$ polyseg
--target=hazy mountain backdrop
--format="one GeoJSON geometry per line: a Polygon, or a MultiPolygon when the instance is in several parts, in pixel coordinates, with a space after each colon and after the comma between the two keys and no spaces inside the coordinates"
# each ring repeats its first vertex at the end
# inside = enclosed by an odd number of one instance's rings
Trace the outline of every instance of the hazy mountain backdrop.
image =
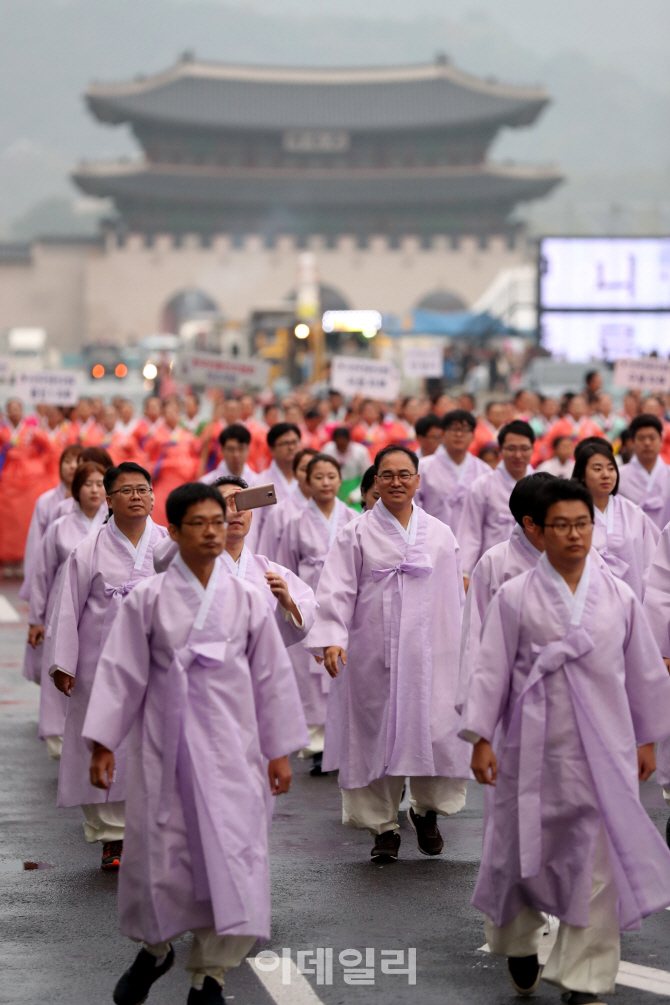
{"type": "Polygon", "coordinates": [[[537,229],[624,230],[670,230],[670,0],[441,0],[234,0],[0,0],[0,235],[24,237],[36,232],[90,228],[93,220],[67,180],[76,160],[134,155],[136,147],[126,130],[97,125],[87,114],[80,96],[89,81],[123,79],[167,67],[185,48],[212,60],[277,64],[362,65],[425,62],[444,50],[462,69],[511,82],[545,84],[555,101],[535,129],[503,133],[492,154],[499,159],[558,163],[570,180],[552,199],[531,210],[531,222],[537,229]]]}

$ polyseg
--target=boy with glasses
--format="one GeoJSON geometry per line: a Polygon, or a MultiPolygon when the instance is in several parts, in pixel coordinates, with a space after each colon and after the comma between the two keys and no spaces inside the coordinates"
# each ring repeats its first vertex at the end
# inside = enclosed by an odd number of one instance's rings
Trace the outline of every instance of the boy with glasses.
{"type": "Polygon", "coordinates": [[[588,1005],[613,992],[619,963],[620,931],[639,929],[642,918],[670,904],[670,853],[639,800],[638,780],[647,780],[655,769],[654,742],[666,735],[670,716],[670,679],[639,602],[630,588],[590,557],[594,510],[590,492],[578,482],[552,478],[537,495],[532,514],[533,523],[540,529],[544,550],[535,567],[502,585],[488,610],[462,716],[461,736],[473,743],[472,769],[478,782],[494,787],[488,798],[481,867],[472,902],[485,916],[485,932],[491,951],[507,957],[511,980],[519,995],[532,995],[541,977],[562,989],[561,1001],[570,1005],[588,1005]],[[556,942],[543,972],[537,959],[548,913],[560,919],[556,942]]]}
{"type": "Polygon", "coordinates": [[[410,775],[412,794],[409,820],[416,832],[420,852],[438,856],[444,847],[436,816],[455,813],[465,805],[469,752],[457,735],[459,720],[455,710],[462,609],[464,598],[458,546],[451,530],[412,503],[420,481],[415,453],[393,444],[376,454],[375,483],[381,496],[371,510],[340,529],[326,557],[316,594],[319,607],[305,646],[325,659],[325,667],[333,679],[328,700],[322,770],[338,770],[343,803],[343,823],[352,828],[369,830],[376,840],[370,856],[374,862],[396,862],[400,843],[398,813],[405,777],[410,775]]]}
{"type": "MultiPolygon", "coordinates": [[[[298,483],[293,468],[293,461],[301,446],[301,436],[300,429],[294,423],[280,422],[272,426],[267,433],[267,444],[272,457],[271,465],[257,477],[257,484],[274,484],[278,507],[293,497],[298,487],[298,483]]],[[[265,523],[269,516],[268,511],[272,507],[264,507],[259,512],[252,534],[253,542],[248,545],[255,551],[265,523]]]]}
{"type": "Polygon", "coordinates": [[[533,473],[530,463],[535,436],[530,425],[523,420],[514,420],[503,427],[498,435],[502,461],[494,471],[481,476],[472,482],[464,504],[456,535],[460,545],[464,576],[468,580],[481,556],[491,547],[510,538],[515,522],[509,508],[509,498],[516,484],[522,477],[533,473]]]}
{"type": "Polygon", "coordinates": [[[103,845],[102,869],[119,869],[124,830],[125,768],[125,747],[118,752],[117,772],[109,789],[104,792],[92,786],[89,776],[90,751],[82,731],[101,650],[124,598],[142,579],[153,575],[153,549],[168,532],[152,522],[153,495],[149,473],[133,461],[106,469],[103,480],[111,517],[98,531],[89,535],[73,550],[64,567],[60,590],[54,606],[50,673],[57,688],[69,698],[65,724],[59,775],[57,806],[62,807],[81,806],[85,818],[84,831],[87,842],[100,841],[103,845]]]}
{"type": "Polygon", "coordinates": [[[417,493],[417,502],[425,511],[450,527],[456,534],[468,490],[475,479],[492,472],[490,467],[469,452],[476,424],[473,414],[462,409],[457,409],[446,413],[442,420],[442,444],[433,455],[420,460],[421,486],[417,493]]]}

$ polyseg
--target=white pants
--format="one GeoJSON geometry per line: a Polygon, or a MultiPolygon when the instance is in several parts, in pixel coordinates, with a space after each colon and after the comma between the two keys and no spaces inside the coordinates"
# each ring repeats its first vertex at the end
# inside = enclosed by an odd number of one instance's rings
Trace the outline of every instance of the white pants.
{"type": "Polygon", "coordinates": [[[46,749],[49,759],[56,760],[60,760],[62,751],[63,739],[62,735],[45,736],[46,749]]]}
{"type": "MultiPolygon", "coordinates": [[[[389,776],[375,780],[365,787],[352,789],[341,789],[343,810],[342,823],[355,829],[368,829],[373,836],[389,831],[398,831],[398,812],[405,778],[400,776],[389,776]]],[[[430,810],[444,816],[459,812],[465,805],[467,781],[463,779],[455,779],[438,776],[424,776],[410,778],[410,803],[416,814],[423,816],[430,810]]]]}
{"type": "Polygon", "coordinates": [[[325,725],[308,725],[309,744],[299,751],[298,758],[305,759],[312,757],[315,753],[322,753],[324,749],[325,729],[325,725]]]}
{"type": "MultiPolygon", "coordinates": [[[[255,936],[218,935],[213,926],[192,929],[194,938],[185,968],[190,973],[192,986],[198,989],[202,988],[205,977],[210,976],[223,987],[224,975],[227,970],[238,966],[247,955],[257,940],[255,936]]],[[[167,955],[170,947],[169,941],[153,945],[144,943],[145,950],[159,958],[167,955]]]]}
{"type": "MultiPolygon", "coordinates": [[[[543,971],[543,979],[565,990],[598,995],[613,994],[620,958],[620,936],[617,911],[618,894],[612,872],[604,830],[601,828],[596,847],[588,922],[585,928],[560,923],[555,944],[543,971]]],[[[496,927],[489,918],[485,918],[485,934],[491,952],[510,957],[523,957],[537,954],[546,924],[546,916],[535,909],[526,907],[521,910],[513,922],[503,927],[496,927]]]]}
{"type": "Polygon", "coordinates": [[[670,806],[670,789],[663,787],[662,792],[666,805],[670,806]]]}
{"type": "Polygon", "coordinates": [[[125,801],[111,802],[81,805],[85,817],[84,830],[86,841],[90,843],[99,842],[107,842],[123,840],[125,825],[125,801]]]}

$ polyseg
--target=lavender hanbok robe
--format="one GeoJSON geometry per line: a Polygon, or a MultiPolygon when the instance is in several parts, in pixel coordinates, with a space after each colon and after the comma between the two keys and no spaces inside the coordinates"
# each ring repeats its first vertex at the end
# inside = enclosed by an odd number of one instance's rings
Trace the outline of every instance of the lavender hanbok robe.
{"type": "MultiPolygon", "coordinates": [[[[509,499],[516,482],[508,473],[503,462],[492,472],[476,479],[472,483],[466,497],[456,536],[460,546],[463,572],[470,576],[481,556],[493,546],[509,539],[516,522],[509,509],[509,499]]],[[[532,474],[533,470],[529,465],[525,474],[532,474]]]]}
{"type": "MultiPolygon", "coordinates": [[[[339,531],[359,515],[337,498],[331,516],[328,520],[311,499],[302,510],[294,510],[287,522],[277,550],[277,561],[287,568],[316,591],[326,557],[339,531]]],[[[309,725],[323,725],[326,720],[327,701],[332,679],[323,666],[317,663],[312,654],[299,645],[289,651],[300,694],[306,719],[309,725]]]]}
{"type": "Polygon", "coordinates": [[[38,735],[42,738],[63,734],[68,698],[55,687],[49,673],[52,662],[51,654],[53,634],[51,620],[65,564],[71,552],[85,537],[99,529],[108,513],[107,506],[104,502],[95,517],[88,519],[78,506],[74,512],[59,519],[47,527],[34,562],[29,610],[29,624],[42,624],[45,632],[44,642],[34,650],[27,645],[28,654],[36,652],[41,660],[41,675],[40,706],[38,735]]]}
{"type": "Polygon", "coordinates": [[[639,801],[637,746],[662,738],[670,720],[670,681],[641,606],[631,589],[589,557],[575,595],[543,555],[535,567],[502,585],[489,607],[462,717],[462,736],[496,738],[498,773],[496,787],[488,792],[482,861],[472,903],[500,926],[508,925],[526,905],[555,916],[567,924],[582,927],[588,925],[594,855],[600,827],[605,827],[612,870],[619,894],[619,921],[622,931],[638,928],[643,917],[670,905],[670,852],[639,801]]]}
{"type": "Polygon", "coordinates": [[[474,480],[492,472],[492,468],[467,451],[462,465],[456,465],[444,447],[440,445],[435,453],[419,462],[420,486],[414,500],[428,513],[449,526],[456,535],[467,494],[474,480]]]}
{"type": "Polygon", "coordinates": [[[332,644],[346,649],[347,663],[332,682],[327,709],[323,771],[340,769],[339,784],[344,789],[360,788],[383,776],[436,776],[468,778],[471,752],[457,735],[460,721],[455,710],[462,611],[464,595],[458,546],[451,529],[415,506],[406,531],[378,500],[373,508],[342,528],[327,555],[317,590],[319,609],[305,645],[315,651],[332,644]]]}
{"type": "MultiPolygon", "coordinates": [[[[663,658],[670,658],[670,523],[662,531],[649,569],[643,605],[651,630],[663,658]]],[[[666,737],[658,742],[657,749],[657,762],[656,781],[665,788],[670,788],[670,720],[668,720],[666,737]]]]}
{"type": "Polygon", "coordinates": [[[264,517],[256,548],[257,553],[264,555],[271,560],[275,560],[280,542],[287,522],[295,512],[303,511],[310,500],[298,488],[292,495],[275,506],[267,508],[264,517]]]}
{"type": "MultiPolygon", "coordinates": [[[[212,484],[220,478],[226,477],[230,477],[231,473],[225,461],[223,459],[216,468],[211,471],[206,473],[198,479],[201,483],[212,484]]],[[[260,475],[251,469],[249,465],[245,463],[241,477],[246,481],[249,487],[259,484],[265,484],[264,472],[260,475]]]]}
{"type": "Polygon", "coordinates": [[[639,506],[647,514],[661,532],[670,520],[670,468],[658,457],[652,472],[649,474],[634,455],[629,462],[620,468],[619,494],[639,506]]]}
{"type": "Polygon", "coordinates": [[[307,732],[294,679],[279,633],[258,590],[227,574],[217,561],[205,590],[178,555],[165,573],[142,582],[124,602],[104,648],[94,684],[84,728],[85,736],[116,752],[128,746],[128,787],[123,861],[119,877],[119,913],[122,934],[156,944],[189,929],[213,925],[218,933],[270,938],[270,904],[267,829],[264,825],[268,785],[267,760],[293,753],[307,742],[307,732]]]}
{"type": "Polygon", "coordinates": [[[56,487],[48,490],[40,495],[36,501],[29,528],[24,554],[24,579],[18,594],[20,599],[28,601],[30,597],[30,590],[33,565],[38,552],[39,546],[48,526],[54,520],[56,510],[66,496],[66,487],[61,481],[56,487]]]}
{"type": "Polygon", "coordinates": [[[271,560],[275,560],[275,554],[269,554],[260,548],[260,544],[264,537],[263,533],[265,524],[269,518],[271,513],[283,506],[287,500],[291,500],[301,494],[298,485],[296,477],[289,482],[285,477],[274,459],[268,468],[262,473],[263,477],[256,484],[274,484],[277,502],[276,506],[263,507],[255,511],[252,527],[254,532],[252,540],[248,542],[248,546],[256,553],[266,554],[271,560]]]}
{"type": "Polygon", "coordinates": [[[82,735],[82,729],[101,651],[115,617],[125,596],[143,579],[154,574],[152,549],[166,534],[165,528],[156,525],[149,518],[136,550],[120,532],[110,517],[109,522],[78,545],[67,559],[53,620],[51,657],[53,665],[75,676],[75,686],[68,703],[59,775],[58,807],[124,800],[125,796],[125,766],[123,752],[119,753],[114,781],[108,791],[92,787],[89,778],[90,751],[82,735]]]}
{"type": "Polygon", "coordinates": [[[641,602],[643,598],[646,580],[660,534],[654,522],[643,512],[641,508],[622,496],[611,496],[604,514],[596,507],[593,537],[593,545],[614,575],[621,579],[629,585],[641,602]]]}

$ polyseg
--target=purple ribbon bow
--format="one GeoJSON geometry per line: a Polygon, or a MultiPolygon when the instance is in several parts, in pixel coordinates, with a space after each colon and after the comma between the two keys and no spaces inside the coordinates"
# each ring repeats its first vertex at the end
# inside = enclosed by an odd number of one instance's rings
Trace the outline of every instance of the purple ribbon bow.
{"type": "Polygon", "coordinates": [[[404,574],[419,578],[426,578],[431,575],[433,568],[432,561],[429,554],[419,554],[415,559],[405,558],[402,562],[392,568],[371,570],[371,575],[374,582],[385,580],[383,588],[382,601],[385,654],[385,665],[387,669],[391,668],[393,660],[397,655],[398,641],[398,631],[401,609],[401,578],[404,574]]]}

